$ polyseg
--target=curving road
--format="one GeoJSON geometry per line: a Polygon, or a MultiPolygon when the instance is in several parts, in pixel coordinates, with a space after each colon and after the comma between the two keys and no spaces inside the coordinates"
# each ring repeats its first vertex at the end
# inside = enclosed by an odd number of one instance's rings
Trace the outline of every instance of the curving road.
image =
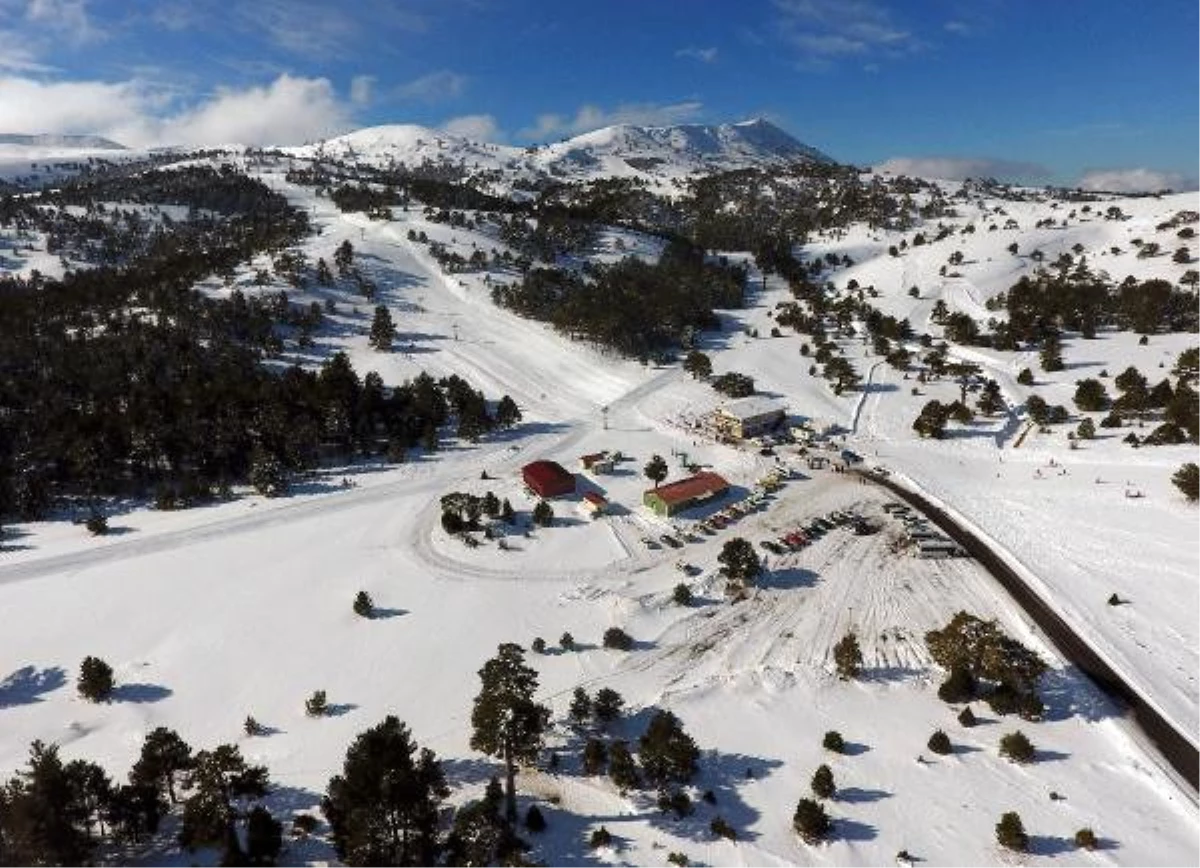
{"type": "Polygon", "coordinates": [[[920,494],[902,486],[892,480],[866,470],[854,469],[855,473],[886,489],[918,509],[981,564],[1022,608],[1052,642],[1061,654],[1087,676],[1109,696],[1128,709],[1133,720],[1174,771],[1196,791],[1200,782],[1200,753],[1194,740],[1170,723],[1152,704],[1106,662],[1100,654],[1038,594],[1023,579],[991,546],[920,494]]]}

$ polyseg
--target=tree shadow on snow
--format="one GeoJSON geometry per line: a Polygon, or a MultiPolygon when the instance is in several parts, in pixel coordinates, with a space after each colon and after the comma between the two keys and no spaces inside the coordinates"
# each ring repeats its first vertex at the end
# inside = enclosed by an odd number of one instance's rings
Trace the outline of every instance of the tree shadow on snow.
{"type": "Polygon", "coordinates": [[[865,789],[857,787],[838,788],[834,797],[835,801],[849,804],[872,803],[893,797],[892,792],[875,789],[865,789]]]}
{"type": "Polygon", "coordinates": [[[337,864],[337,857],[331,842],[324,836],[329,832],[320,809],[321,795],[306,789],[289,786],[273,786],[264,801],[275,819],[283,823],[284,843],[279,864],[337,864]],[[315,832],[309,835],[297,834],[292,831],[292,821],[298,814],[307,814],[319,820],[315,832]]]}
{"type": "Polygon", "coordinates": [[[445,775],[447,783],[453,787],[460,787],[488,782],[493,776],[503,777],[503,767],[497,762],[488,760],[471,758],[450,758],[440,760],[440,764],[445,775]]]}
{"type": "Polygon", "coordinates": [[[858,756],[871,750],[870,746],[862,743],[845,741],[841,754],[848,756],[858,756]]]}
{"type": "Polygon", "coordinates": [[[1038,686],[1038,693],[1045,705],[1044,720],[1057,721],[1076,715],[1089,722],[1096,722],[1125,715],[1125,710],[1119,702],[1107,695],[1092,682],[1073,664],[1059,669],[1048,670],[1043,676],[1038,686]]]}
{"type": "Polygon", "coordinates": [[[647,793],[647,817],[652,826],[668,830],[673,834],[702,842],[712,842],[717,840],[709,825],[719,816],[734,829],[739,841],[754,841],[759,835],[750,828],[761,818],[761,813],[743,799],[740,789],[754,783],[782,765],[780,760],[710,750],[702,752],[699,764],[699,773],[688,785],[701,793],[711,792],[715,802],[710,804],[702,799],[695,799],[691,816],[679,818],[673,813],[660,811],[657,806],[657,795],[652,791],[647,793]]]}
{"type": "Polygon", "coordinates": [[[1029,835],[1028,852],[1033,855],[1052,857],[1077,852],[1073,840],[1056,836],[1038,835],[1029,835]]]}
{"type": "Polygon", "coordinates": [[[873,667],[865,667],[860,671],[859,681],[886,683],[893,683],[907,681],[919,677],[925,670],[919,668],[902,666],[877,666],[873,667]]]}
{"type": "Polygon", "coordinates": [[[331,703],[326,706],[325,716],[330,717],[341,717],[355,710],[359,707],[356,703],[331,703]]]}
{"type": "Polygon", "coordinates": [[[49,667],[42,669],[29,665],[12,672],[0,684],[0,708],[43,702],[42,696],[60,688],[66,684],[66,672],[60,667],[49,667]]]}
{"type": "Polygon", "coordinates": [[[141,683],[130,683],[116,686],[110,695],[111,701],[140,704],[158,702],[172,695],[173,691],[165,686],[141,683]]]}
{"type": "Polygon", "coordinates": [[[878,831],[875,826],[855,820],[840,817],[832,819],[833,837],[845,841],[860,842],[874,840],[878,835],[878,831]]]}
{"type": "Polygon", "coordinates": [[[409,610],[401,608],[374,607],[372,611],[371,620],[384,620],[403,616],[409,614],[409,610]]]}
{"type": "Polygon", "coordinates": [[[772,588],[780,590],[815,587],[820,577],[816,572],[802,567],[791,567],[766,571],[760,575],[757,581],[758,586],[764,588],[772,588]]]}

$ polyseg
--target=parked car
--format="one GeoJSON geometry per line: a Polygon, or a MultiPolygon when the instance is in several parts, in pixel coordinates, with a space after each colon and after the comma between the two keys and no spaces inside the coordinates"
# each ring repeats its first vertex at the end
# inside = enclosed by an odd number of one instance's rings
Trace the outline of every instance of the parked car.
{"type": "Polygon", "coordinates": [[[660,549],[661,547],[658,542],[653,539],[649,537],[642,537],[641,541],[647,548],[655,550],[660,549]]]}
{"type": "Polygon", "coordinates": [[[664,543],[673,548],[678,549],[683,547],[682,543],[674,537],[668,534],[663,534],[660,538],[664,543]]]}

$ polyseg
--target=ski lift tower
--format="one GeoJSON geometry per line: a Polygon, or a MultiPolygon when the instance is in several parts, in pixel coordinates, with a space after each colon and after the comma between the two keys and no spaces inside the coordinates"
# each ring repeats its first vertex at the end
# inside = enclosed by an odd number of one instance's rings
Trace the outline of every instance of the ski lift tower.
{"type": "Polygon", "coordinates": [[[609,407],[605,405],[601,407],[602,423],[603,430],[608,430],[608,415],[609,407]]]}

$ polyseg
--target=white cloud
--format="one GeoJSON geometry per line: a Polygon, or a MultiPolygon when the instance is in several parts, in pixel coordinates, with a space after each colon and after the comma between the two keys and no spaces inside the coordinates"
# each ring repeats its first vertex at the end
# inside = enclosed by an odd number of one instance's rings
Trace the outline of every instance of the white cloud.
{"type": "Polygon", "coordinates": [[[1181,191],[1197,189],[1197,180],[1176,172],[1165,172],[1142,168],[1127,169],[1093,170],[1085,172],[1077,184],[1083,190],[1123,193],[1158,192],[1165,190],[1181,191]]]}
{"type": "Polygon", "coordinates": [[[716,60],[719,50],[715,47],[702,47],[689,46],[676,51],[674,56],[694,59],[704,63],[712,63],[716,60]]]}
{"type": "Polygon", "coordinates": [[[839,58],[863,55],[899,56],[917,51],[924,47],[923,43],[908,30],[895,24],[889,9],[871,0],[773,0],[778,13],[777,31],[785,41],[798,50],[801,64],[822,67],[839,58]]]}
{"type": "Polygon", "coordinates": [[[969,35],[973,32],[973,28],[965,22],[957,20],[952,20],[944,23],[943,28],[945,31],[959,35],[969,35]]]}
{"type": "Polygon", "coordinates": [[[461,96],[467,84],[467,77],[447,70],[440,70],[420,77],[396,87],[395,95],[401,99],[431,103],[446,101],[461,96]]]}
{"type": "Polygon", "coordinates": [[[494,143],[504,138],[494,117],[489,114],[475,114],[452,118],[439,125],[442,130],[451,135],[460,136],[478,142],[489,142],[494,143]]]}
{"type": "Polygon", "coordinates": [[[1049,169],[1035,163],[1015,161],[984,157],[894,157],[872,167],[878,172],[917,177],[953,180],[964,180],[968,178],[993,178],[1003,181],[1034,182],[1044,180],[1050,176],[1049,169]]]}
{"type": "Polygon", "coordinates": [[[329,136],[347,129],[350,124],[350,116],[345,106],[339,102],[331,83],[325,78],[308,79],[282,75],[268,86],[240,90],[222,89],[209,101],[161,122],[160,139],[167,142],[195,145],[231,143],[252,144],[297,144],[329,136]]]}
{"type": "Polygon", "coordinates": [[[85,0],[30,0],[25,16],[28,21],[37,25],[42,25],[63,35],[71,42],[78,45],[102,38],[103,33],[93,25],[88,15],[85,0]]]}
{"type": "Polygon", "coordinates": [[[53,71],[52,67],[39,61],[39,52],[35,47],[29,36],[12,31],[0,30],[0,72],[29,73],[45,73],[53,71]]]}
{"type": "Polygon", "coordinates": [[[541,141],[566,135],[574,135],[608,126],[623,124],[650,126],[665,126],[694,120],[702,111],[704,105],[696,100],[664,105],[652,103],[626,103],[609,110],[590,104],[586,104],[577,109],[575,116],[569,119],[554,113],[540,114],[533,126],[519,131],[518,136],[522,138],[541,141]]]}
{"type": "Polygon", "coordinates": [[[21,133],[93,133],[106,134],[144,116],[151,107],[151,101],[146,88],[136,82],[108,83],[87,81],[46,83],[27,78],[8,77],[0,79],[0,130],[21,133]]]}
{"type": "Polygon", "coordinates": [[[358,75],[351,80],[350,97],[352,103],[357,106],[364,106],[371,102],[373,87],[375,80],[374,76],[364,75],[358,75]]]}
{"type": "Polygon", "coordinates": [[[350,113],[326,79],[306,79],[283,75],[267,86],[242,89],[221,89],[202,103],[175,109],[177,93],[140,80],[114,83],[83,81],[46,83],[28,78],[0,78],[0,130],[33,133],[95,133],[133,147],[173,144],[187,145],[250,144],[298,144],[342,131],[350,126],[350,113]]]}
{"type": "Polygon", "coordinates": [[[297,55],[321,58],[334,57],[351,45],[359,30],[354,18],[349,14],[330,4],[319,2],[300,2],[296,0],[254,0],[238,4],[236,11],[241,27],[265,36],[278,47],[297,55]]]}

